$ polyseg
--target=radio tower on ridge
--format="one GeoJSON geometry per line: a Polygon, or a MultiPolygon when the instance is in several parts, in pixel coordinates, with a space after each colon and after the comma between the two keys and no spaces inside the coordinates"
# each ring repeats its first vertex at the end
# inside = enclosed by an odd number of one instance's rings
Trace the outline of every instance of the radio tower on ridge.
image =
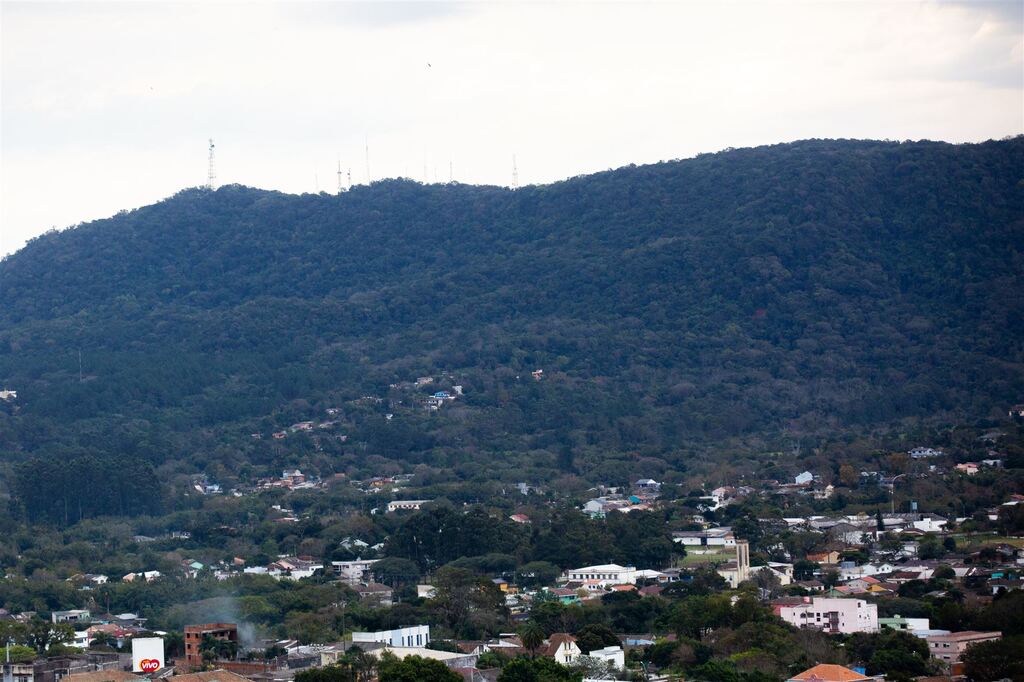
{"type": "Polygon", "coordinates": [[[208,177],[207,188],[211,190],[216,189],[215,152],[214,154],[215,146],[212,137],[209,141],[208,177]]]}
{"type": "Polygon", "coordinates": [[[516,160],[516,156],[513,154],[513,162],[512,185],[512,189],[515,190],[519,188],[519,180],[516,160]]]}

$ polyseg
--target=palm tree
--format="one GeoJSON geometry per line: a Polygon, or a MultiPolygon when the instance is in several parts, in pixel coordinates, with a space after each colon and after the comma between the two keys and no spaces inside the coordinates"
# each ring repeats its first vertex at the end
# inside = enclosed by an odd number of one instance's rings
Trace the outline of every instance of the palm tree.
{"type": "Polygon", "coordinates": [[[376,671],[377,659],[358,648],[353,646],[347,651],[342,659],[351,671],[352,679],[360,682],[364,682],[373,678],[376,671]]]}
{"type": "Polygon", "coordinates": [[[524,647],[530,651],[531,655],[535,657],[537,649],[543,644],[546,636],[544,631],[535,621],[529,621],[521,627],[518,632],[521,641],[524,647]]]}

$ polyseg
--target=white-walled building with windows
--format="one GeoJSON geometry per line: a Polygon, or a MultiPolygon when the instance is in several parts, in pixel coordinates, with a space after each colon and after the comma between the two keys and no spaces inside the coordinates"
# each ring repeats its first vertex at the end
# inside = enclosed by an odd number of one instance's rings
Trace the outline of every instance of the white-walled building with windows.
{"type": "Polygon", "coordinates": [[[397,629],[374,632],[352,632],[352,644],[365,643],[381,643],[393,647],[424,647],[430,642],[429,625],[419,625],[397,629]]]}
{"type": "Polygon", "coordinates": [[[784,605],[777,608],[778,615],[785,621],[799,628],[817,629],[830,634],[849,634],[857,632],[871,633],[879,631],[877,605],[859,599],[815,597],[811,600],[795,605],[784,605]]]}
{"type": "Polygon", "coordinates": [[[638,577],[638,570],[633,566],[622,566],[614,564],[591,566],[568,570],[563,577],[568,581],[574,581],[587,582],[603,586],[625,584],[636,584],[638,577]]]}

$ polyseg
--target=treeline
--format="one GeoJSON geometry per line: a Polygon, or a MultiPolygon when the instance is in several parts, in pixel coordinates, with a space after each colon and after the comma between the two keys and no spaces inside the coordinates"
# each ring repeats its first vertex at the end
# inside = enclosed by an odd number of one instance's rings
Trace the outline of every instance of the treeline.
{"type": "Polygon", "coordinates": [[[13,482],[16,496],[30,520],[58,522],[65,525],[96,516],[115,516],[155,515],[162,512],[165,490],[152,465],[147,462],[108,455],[81,455],[61,459],[36,457],[16,466],[13,482]]]}
{"type": "Polygon", "coordinates": [[[664,513],[649,512],[614,513],[603,519],[590,519],[574,509],[559,510],[535,524],[524,525],[489,514],[483,507],[464,513],[447,505],[433,505],[407,518],[388,538],[385,549],[386,556],[410,560],[423,572],[442,565],[460,560],[466,565],[477,569],[486,568],[493,572],[513,571],[519,563],[543,562],[564,568],[615,562],[646,568],[665,567],[674,552],[685,553],[671,542],[664,513]]]}

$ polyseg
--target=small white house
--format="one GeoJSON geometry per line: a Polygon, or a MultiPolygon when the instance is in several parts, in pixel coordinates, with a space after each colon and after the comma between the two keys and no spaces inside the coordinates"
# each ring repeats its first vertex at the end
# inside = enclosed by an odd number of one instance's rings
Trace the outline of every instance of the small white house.
{"type": "Polygon", "coordinates": [[[576,638],[566,633],[555,633],[550,636],[542,655],[555,659],[556,662],[563,665],[569,665],[583,654],[576,642],[576,638]]]}
{"type": "Polygon", "coordinates": [[[589,653],[588,656],[610,664],[617,669],[623,669],[625,666],[624,652],[621,646],[609,646],[602,649],[594,650],[589,653]]]}
{"type": "Polygon", "coordinates": [[[73,623],[89,621],[91,617],[90,611],[85,609],[75,609],[77,610],[57,611],[51,612],[51,619],[53,623],[73,623]]]}

